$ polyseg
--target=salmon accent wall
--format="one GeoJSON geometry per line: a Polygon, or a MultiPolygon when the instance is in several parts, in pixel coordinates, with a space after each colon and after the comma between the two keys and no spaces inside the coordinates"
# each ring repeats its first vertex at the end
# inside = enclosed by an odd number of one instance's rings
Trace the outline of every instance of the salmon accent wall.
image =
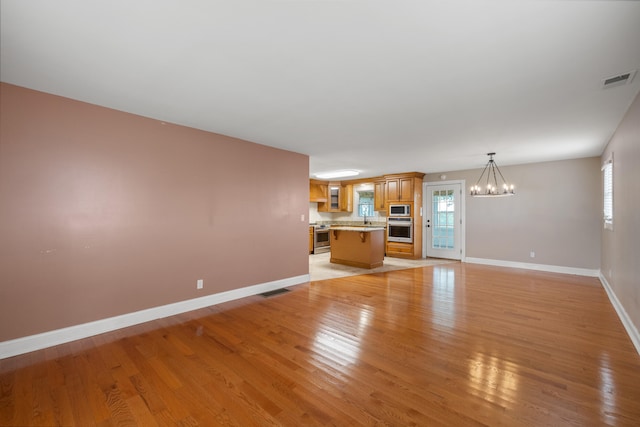
{"type": "Polygon", "coordinates": [[[258,284],[308,274],[308,156],[211,133],[188,128],[2,83],[0,96],[0,342],[258,284]],[[204,278],[204,289],[196,290],[196,280],[204,278]]]}

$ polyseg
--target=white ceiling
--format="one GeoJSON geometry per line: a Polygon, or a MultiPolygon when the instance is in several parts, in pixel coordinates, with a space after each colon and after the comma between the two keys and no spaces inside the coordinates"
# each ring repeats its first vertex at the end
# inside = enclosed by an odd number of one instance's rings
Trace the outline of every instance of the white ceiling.
{"type": "Polygon", "coordinates": [[[227,135],[310,155],[310,173],[353,167],[366,176],[408,171],[436,172],[483,167],[489,151],[496,151],[499,166],[593,156],[600,154],[640,88],[640,75],[627,85],[602,90],[602,79],[640,68],[640,1],[522,1],[230,0],[226,1],[92,0],[1,0],[1,79],[5,82],[174,123],[227,135]]]}

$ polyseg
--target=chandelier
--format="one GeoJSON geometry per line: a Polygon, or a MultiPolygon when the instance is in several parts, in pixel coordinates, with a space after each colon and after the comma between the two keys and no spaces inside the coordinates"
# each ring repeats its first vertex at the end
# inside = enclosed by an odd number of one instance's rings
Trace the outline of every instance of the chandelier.
{"type": "Polygon", "coordinates": [[[474,197],[500,197],[513,196],[515,193],[513,184],[509,185],[504,178],[493,158],[496,153],[486,153],[490,158],[478,180],[475,185],[471,187],[470,195],[474,197]],[[486,173],[486,184],[482,187],[479,186],[485,175],[486,173]],[[502,181],[502,187],[499,186],[497,178],[498,174],[502,181]]]}

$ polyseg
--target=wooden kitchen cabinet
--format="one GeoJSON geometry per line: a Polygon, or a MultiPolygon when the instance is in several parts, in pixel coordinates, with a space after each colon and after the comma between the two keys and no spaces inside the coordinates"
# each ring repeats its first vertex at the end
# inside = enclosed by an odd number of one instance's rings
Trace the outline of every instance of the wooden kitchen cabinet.
{"type": "Polygon", "coordinates": [[[339,212],[340,186],[330,183],[326,184],[327,190],[327,198],[325,202],[318,202],[318,212],[339,212]]]}
{"type": "Polygon", "coordinates": [[[416,172],[390,175],[385,175],[385,185],[386,205],[395,203],[411,205],[411,218],[413,222],[413,243],[393,242],[386,241],[386,250],[387,256],[403,258],[418,259],[422,257],[422,229],[423,225],[422,210],[422,187],[424,174],[416,172]]]}
{"type": "Polygon", "coordinates": [[[379,211],[386,212],[387,208],[386,207],[386,197],[385,193],[386,185],[386,181],[384,180],[374,181],[374,210],[379,211]]]}
{"type": "Polygon", "coordinates": [[[315,227],[311,226],[309,228],[309,254],[312,254],[314,249],[314,228],[315,227]]]}
{"type": "Polygon", "coordinates": [[[414,182],[415,178],[412,176],[386,176],[386,201],[389,202],[401,201],[412,202],[414,199],[414,182]]]}
{"type": "Polygon", "coordinates": [[[340,207],[340,211],[349,212],[353,212],[353,185],[349,184],[341,187],[341,192],[340,207]]]}
{"type": "Polygon", "coordinates": [[[387,240],[386,247],[386,255],[390,257],[405,258],[412,259],[416,258],[415,256],[414,249],[415,245],[412,243],[388,242],[387,240]]]}
{"type": "Polygon", "coordinates": [[[343,186],[338,182],[329,182],[327,186],[327,198],[326,202],[318,202],[318,212],[353,212],[353,187],[351,184],[343,186]]]}
{"type": "Polygon", "coordinates": [[[310,184],[309,199],[310,202],[327,202],[328,187],[326,183],[312,180],[310,180],[310,184]]]}
{"type": "Polygon", "coordinates": [[[328,199],[326,204],[328,212],[340,212],[341,189],[341,185],[338,183],[329,183],[328,188],[328,199]]]}

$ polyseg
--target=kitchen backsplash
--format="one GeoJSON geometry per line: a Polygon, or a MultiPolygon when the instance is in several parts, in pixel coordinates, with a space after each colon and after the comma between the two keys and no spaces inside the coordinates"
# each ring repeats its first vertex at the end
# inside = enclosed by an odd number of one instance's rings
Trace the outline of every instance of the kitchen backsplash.
{"type": "MultiPolygon", "coordinates": [[[[310,202],[309,205],[309,222],[319,224],[347,225],[358,224],[363,224],[364,218],[357,215],[357,210],[351,213],[345,212],[339,212],[335,213],[327,212],[318,212],[317,207],[318,203],[310,202]]],[[[379,212],[377,212],[372,216],[367,216],[367,221],[372,223],[374,225],[386,225],[386,217],[379,212]]]]}

